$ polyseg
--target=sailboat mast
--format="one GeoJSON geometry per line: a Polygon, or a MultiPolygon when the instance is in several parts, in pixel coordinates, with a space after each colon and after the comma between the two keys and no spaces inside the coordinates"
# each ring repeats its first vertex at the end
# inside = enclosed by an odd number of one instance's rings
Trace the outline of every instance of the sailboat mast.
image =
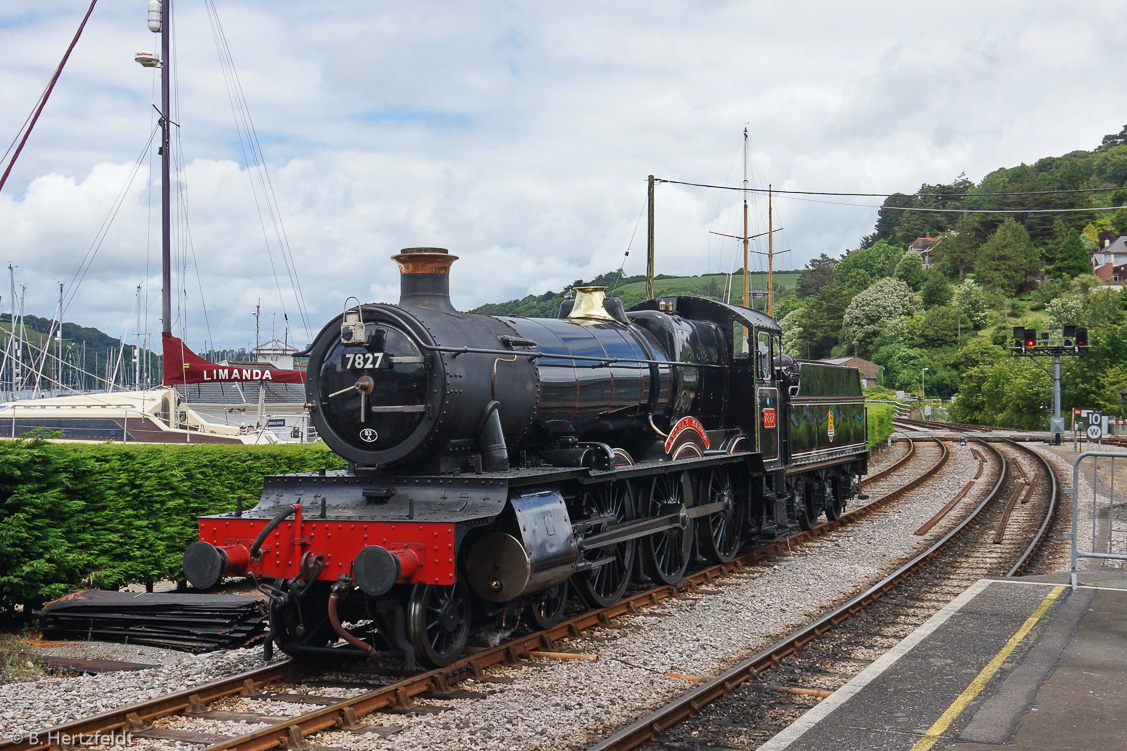
{"type": "Polygon", "coordinates": [[[768,199],[769,197],[768,210],[768,217],[769,223],[768,240],[769,244],[768,257],[768,315],[773,317],[773,231],[772,194],[772,187],[769,183],[768,199]]]}
{"type": "Polygon", "coordinates": [[[747,166],[748,132],[746,126],[744,130],[743,169],[743,292],[743,306],[747,309],[749,302],[749,278],[748,273],[749,259],[748,214],[747,191],[748,187],[747,166]]]}
{"type": "Polygon", "coordinates": [[[171,164],[170,133],[171,128],[170,111],[170,24],[172,13],[172,0],[150,0],[148,25],[151,31],[161,33],[161,112],[160,125],[161,129],[162,201],[162,334],[170,335],[172,315],[171,302],[171,164]]]}

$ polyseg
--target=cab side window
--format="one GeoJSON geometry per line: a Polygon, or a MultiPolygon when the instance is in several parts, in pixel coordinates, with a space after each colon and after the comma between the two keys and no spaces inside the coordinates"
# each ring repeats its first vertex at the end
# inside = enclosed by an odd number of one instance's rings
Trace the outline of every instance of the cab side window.
{"type": "Polygon", "coordinates": [[[773,380],[772,367],[773,359],[772,344],[773,346],[772,337],[767,332],[759,332],[757,337],[758,341],[757,360],[758,368],[758,378],[762,381],[769,381],[773,380]]]}
{"type": "Polygon", "coordinates": [[[738,321],[732,323],[732,352],[734,358],[745,358],[749,356],[749,346],[748,339],[751,335],[751,331],[745,326],[738,321]]]}

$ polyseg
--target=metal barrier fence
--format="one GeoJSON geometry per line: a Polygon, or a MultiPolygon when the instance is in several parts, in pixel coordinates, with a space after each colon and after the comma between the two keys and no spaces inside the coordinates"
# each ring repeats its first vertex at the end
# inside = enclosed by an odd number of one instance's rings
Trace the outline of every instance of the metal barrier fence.
{"type": "Polygon", "coordinates": [[[1077,586],[1078,561],[1082,558],[1110,561],[1127,561],[1127,453],[1091,451],[1080,454],[1074,462],[1072,488],[1064,492],[1072,495],[1071,561],[1071,585],[1074,590],[1077,586]]]}

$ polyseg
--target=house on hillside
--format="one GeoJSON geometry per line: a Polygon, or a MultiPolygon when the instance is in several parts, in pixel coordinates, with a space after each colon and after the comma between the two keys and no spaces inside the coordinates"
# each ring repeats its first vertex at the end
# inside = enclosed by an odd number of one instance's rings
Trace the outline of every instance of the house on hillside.
{"type": "Polygon", "coordinates": [[[932,250],[939,241],[940,237],[926,237],[918,237],[912,244],[908,246],[908,250],[918,253],[921,257],[922,264],[925,270],[930,268],[932,264],[932,250]]]}
{"type": "Polygon", "coordinates": [[[1100,247],[1091,252],[1090,261],[1094,274],[1102,280],[1106,285],[1122,286],[1127,279],[1127,236],[1121,236],[1114,239],[1107,237],[1102,238],[1100,247]]]}
{"type": "Polygon", "coordinates": [[[882,367],[859,357],[853,356],[819,360],[819,362],[856,368],[860,371],[862,386],[866,388],[877,385],[882,367]]]}

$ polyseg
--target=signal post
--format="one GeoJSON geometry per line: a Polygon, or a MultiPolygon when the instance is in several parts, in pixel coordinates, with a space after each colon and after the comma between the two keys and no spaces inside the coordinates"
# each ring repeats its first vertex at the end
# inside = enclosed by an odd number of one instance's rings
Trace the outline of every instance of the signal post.
{"type": "Polygon", "coordinates": [[[1065,325],[1064,328],[1038,332],[1034,329],[1014,327],[1009,348],[1012,356],[1037,358],[1044,357],[1052,357],[1053,401],[1053,413],[1050,424],[1053,445],[1060,445],[1064,431],[1064,422],[1061,413],[1061,356],[1087,356],[1089,345],[1088,332],[1086,328],[1065,325]]]}

